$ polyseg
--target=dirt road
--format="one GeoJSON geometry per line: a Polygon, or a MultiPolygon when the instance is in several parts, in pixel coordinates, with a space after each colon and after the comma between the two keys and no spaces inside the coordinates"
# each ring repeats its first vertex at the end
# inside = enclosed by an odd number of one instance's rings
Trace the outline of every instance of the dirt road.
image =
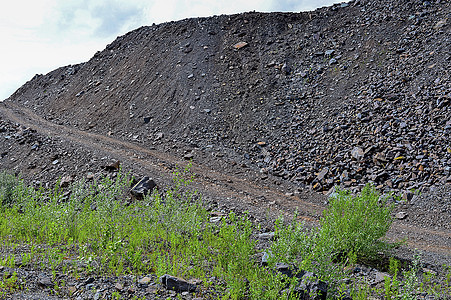
{"type": "MultiPolygon", "coordinates": [[[[267,184],[255,179],[259,177],[255,171],[250,170],[233,172],[222,170],[218,164],[216,169],[194,160],[191,170],[197,175],[194,186],[205,198],[213,200],[228,209],[233,209],[242,211],[246,210],[259,221],[281,215],[289,217],[297,210],[300,218],[310,225],[315,225],[325,205],[325,196],[307,191],[301,192],[294,195],[284,192],[291,188],[288,183],[283,183],[279,186],[267,184]]],[[[106,155],[121,161],[125,169],[141,174],[149,174],[164,184],[170,183],[173,172],[177,166],[183,167],[187,164],[185,160],[157,150],[150,150],[138,144],[91,132],[53,123],[37,115],[31,110],[8,102],[0,104],[0,114],[2,118],[32,128],[42,135],[63,140],[75,147],[89,148],[100,157],[106,155]]],[[[388,235],[389,240],[400,240],[407,237],[407,243],[399,251],[398,255],[409,260],[414,249],[421,250],[424,262],[435,265],[451,264],[451,234],[446,228],[426,226],[419,221],[410,218],[406,220],[396,220],[393,225],[388,235]]],[[[239,171],[240,166],[234,168],[239,171]]]]}

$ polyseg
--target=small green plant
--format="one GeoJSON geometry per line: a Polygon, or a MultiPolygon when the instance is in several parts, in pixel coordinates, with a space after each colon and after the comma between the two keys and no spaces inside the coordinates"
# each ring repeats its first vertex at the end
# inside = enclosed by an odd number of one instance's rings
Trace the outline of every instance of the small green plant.
{"type": "Polygon", "coordinates": [[[400,282],[398,279],[399,266],[399,262],[397,259],[391,258],[389,260],[389,272],[392,276],[392,278],[391,279],[388,275],[384,277],[384,290],[385,298],[388,300],[394,299],[398,296],[399,290],[400,282]]]}
{"type": "Polygon", "coordinates": [[[419,286],[419,282],[418,275],[421,265],[420,261],[421,257],[419,253],[414,253],[414,258],[412,262],[412,265],[409,271],[405,271],[403,272],[404,280],[404,285],[402,291],[402,295],[401,299],[406,300],[415,300],[416,298],[416,290],[419,286]]]}
{"type": "Polygon", "coordinates": [[[370,287],[367,285],[363,284],[359,284],[355,285],[353,284],[351,289],[350,291],[350,295],[352,299],[357,300],[367,300],[371,294],[370,287]]]}
{"type": "Polygon", "coordinates": [[[0,172],[0,207],[3,206],[10,206],[13,204],[14,200],[14,190],[15,188],[18,184],[19,180],[13,175],[8,174],[4,171],[0,172]]]}
{"type": "Polygon", "coordinates": [[[386,198],[382,198],[374,187],[370,185],[366,185],[362,190],[360,195],[353,196],[347,191],[337,189],[335,195],[331,197],[329,206],[324,212],[323,217],[320,221],[321,227],[320,235],[322,239],[327,241],[330,248],[334,250],[336,254],[344,254],[352,251],[361,258],[372,258],[380,251],[385,251],[389,249],[391,245],[381,240],[386,234],[392,223],[392,219],[391,214],[393,209],[393,205],[389,205],[386,198]]]}
{"type": "Polygon", "coordinates": [[[113,292],[112,293],[112,294],[111,298],[115,300],[120,300],[121,298],[121,296],[119,292],[115,291],[113,292]]]}
{"type": "Polygon", "coordinates": [[[21,285],[17,276],[17,275],[16,271],[11,274],[5,273],[2,278],[0,282],[0,298],[6,297],[7,295],[15,292],[16,291],[21,289],[21,285]]]}
{"type": "MultiPolygon", "coordinates": [[[[311,232],[310,237],[308,231],[304,228],[304,224],[299,222],[293,222],[289,224],[285,224],[282,218],[278,218],[275,223],[275,232],[276,242],[272,244],[271,250],[272,254],[272,260],[276,260],[279,262],[289,263],[294,263],[295,259],[299,257],[308,257],[315,246],[315,237],[313,232],[311,232]]],[[[294,219],[296,219],[297,214],[296,212],[294,219]]]]}

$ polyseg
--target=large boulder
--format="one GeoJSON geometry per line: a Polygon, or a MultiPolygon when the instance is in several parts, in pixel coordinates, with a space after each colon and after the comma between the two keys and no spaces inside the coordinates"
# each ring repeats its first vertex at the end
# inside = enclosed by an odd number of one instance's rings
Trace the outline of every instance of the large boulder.
{"type": "Polygon", "coordinates": [[[157,185],[154,180],[147,176],[145,176],[136,184],[131,188],[130,193],[135,197],[139,199],[141,199],[152,192],[157,186],[157,185]]]}
{"type": "Polygon", "coordinates": [[[194,292],[196,289],[196,285],[180,278],[165,274],[159,278],[161,283],[165,288],[169,290],[173,290],[177,292],[194,292]]]}

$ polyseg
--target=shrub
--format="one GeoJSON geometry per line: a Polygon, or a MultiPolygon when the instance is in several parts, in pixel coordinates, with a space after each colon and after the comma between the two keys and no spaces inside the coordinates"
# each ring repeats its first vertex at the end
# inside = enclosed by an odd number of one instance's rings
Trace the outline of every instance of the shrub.
{"type": "Polygon", "coordinates": [[[7,173],[7,172],[4,171],[0,173],[0,204],[1,206],[12,205],[14,201],[14,189],[18,183],[18,179],[14,176],[7,173]]]}
{"type": "Polygon", "coordinates": [[[373,257],[379,251],[387,250],[391,245],[380,240],[388,231],[392,223],[392,216],[393,206],[387,203],[388,198],[381,197],[373,186],[367,184],[363,189],[360,195],[353,196],[347,191],[337,189],[335,194],[330,199],[330,205],[324,212],[320,221],[321,227],[320,235],[321,239],[327,243],[331,250],[338,254],[354,253],[360,257],[373,257]]]}

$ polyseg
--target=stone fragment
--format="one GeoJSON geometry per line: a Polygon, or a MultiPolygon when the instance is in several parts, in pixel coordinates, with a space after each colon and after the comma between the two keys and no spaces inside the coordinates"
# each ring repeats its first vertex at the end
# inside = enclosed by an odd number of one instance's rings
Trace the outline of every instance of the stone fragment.
{"type": "Polygon", "coordinates": [[[385,277],[387,277],[391,278],[391,277],[388,273],[382,272],[377,271],[375,277],[374,281],[373,282],[374,285],[376,285],[380,283],[385,281],[385,277]]]}
{"type": "Polygon", "coordinates": [[[258,235],[258,238],[264,240],[270,240],[274,239],[275,233],[273,232],[268,232],[266,233],[262,233],[258,235]]]}
{"type": "Polygon", "coordinates": [[[186,160],[190,160],[194,158],[194,154],[193,152],[189,152],[185,154],[184,155],[184,159],[186,160]]]}
{"type": "Polygon", "coordinates": [[[320,181],[322,181],[329,171],[329,169],[330,168],[326,167],[317,175],[317,180],[320,181]]]}
{"type": "Polygon", "coordinates": [[[104,166],[104,169],[107,171],[111,172],[118,171],[120,167],[120,161],[115,161],[110,164],[106,166],[104,166]]]}
{"type": "Polygon", "coordinates": [[[158,132],[155,136],[155,140],[157,141],[162,139],[164,136],[164,134],[162,132],[158,132]]]}
{"type": "Polygon", "coordinates": [[[272,250],[266,250],[268,251],[264,251],[263,254],[261,261],[263,266],[266,266],[268,264],[269,260],[273,255],[271,251],[272,250]]]}
{"type": "Polygon", "coordinates": [[[65,176],[61,179],[60,183],[60,187],[63,188],[68,187],[73,181],[73,177],[68,175],[69,176],[65,176]]]}
{"type": "Polygon", "coordinates": [[[238,49],[240,49],[248,45],[248,44],[249,43],[245,42],[241,41],[243,42],[239,42],[233,45],[233,48],[238,49]]]}
{"type": "Polygon", "coordinates": [[[39,286],[46,288],[51,287],[53,287],[54,283],[53,285],[51,278],[48,276],[44,274],[40,274],[38,277],[38,282],[37,282],[39,286]]]}
{"type": "Polygon", "coordinates": [[[291,73],[291,67],[289,66],[285,63],[284,63],[281,68],[281,71],[285,74],[287,75],[291,73]]]}
{"type": "Polygon", "coordinates": [[[183,279],[166,274],[159,278],[161,283],[166,289],[171,290],[178,292],[185,292],[183,291],[194,292],[196,289],[196,285],[187,281],[183,279]]]}
{"type": "Polygon", "coordinates": [[[330,50],[326,50],[324,54],[324,55],[329,57],[333,55],[335,52],[335,50],[331,49],[330,50]]]}
{"type": "Polygon", "coordinates": [[[116,282],[115,285],[115,289],[118,291],[122,291],[124,288],[123,284],[119,282],[116,282]]]}
{"type": "Polygon", "coordinates": [[[128,287],[127,292],[129,294],[134,294],[136,291],[136,286],[132,285],[128,287]]]}
{"type": "Polygon", "coordinates": [[[412,192],[408,191],[404,191],[402,195],[403,200],[407,201],[411,201],[414,195],[412,192]]]}
{"type": "Polygon", "coordinates": [[[85,279],[84,285],[87,285],[92,283],[96,280],[92,277],[89,277],[86,281],[85,279]]]}
{"type": "Polygon", "coordinates": [[[385,157],[385,154],[381,152],[376,153],[373,157],[373,163],[377,165],[382,165],[386,163],[387,163],[387,161],[385,157]]]}
{"type": "Polygon", "coordinates": [[[138,281],[139,284],[148,285],[151,281],[152,283],[152,279],[150,277],[146,276],[142,278],[138,281]]]}
{"type": "Polygon", "coordinates": [[[296,272],[296,269],[293,267],[287,264],[283,263],[276,263],[275,267],[276,271],[280,272],[282,274],[287,276],[288,277],[292,278],[296,272]]]}
{"type": "Polygon", "coordinates": [[[401,220],[406,218],[407,217],[407,213],[405,212],[399,212],[395,214],[395,216],[396,218],[401,220]]]}
{"type": "Polygon", "coordinates": [[[139,199],[143,199],[146,195],[150,194],[157,185],[154,180],[147,176],[145,176],[135,185],[134,185],[130,191],[130,193],[134,196],[139,199]]]}
{"type": "Polygon", "coordinates": [[[363,158],[364,154],[364,152],[362,148],[358,147],[354,147],[351,151],[351,155],[354,159],[359,160],[361,160],[363,158]]]}
{"type": "Polygon", "coordinates": [[[447,23],[447,19],[443,19],[439,21],[434,25],[433,29],[434,28],[435,30],[440,29],[446,25],[447,23]]]}
{"type": "Polygon", "coordinates": [[[210,220],[211,223],[215,223],[219,222],[222,218],[221,216],[217,216],[215,217],[211,217],[210,220]]]}
{"type": "Polygon", "coordinates": [[[323,281],[319,280],[315,274],[311,272],[305,272],[301,278],[299,286],[295,287],[294,292],[301,299],[325,300],[327,297],[328,283],[323,281]]]}

